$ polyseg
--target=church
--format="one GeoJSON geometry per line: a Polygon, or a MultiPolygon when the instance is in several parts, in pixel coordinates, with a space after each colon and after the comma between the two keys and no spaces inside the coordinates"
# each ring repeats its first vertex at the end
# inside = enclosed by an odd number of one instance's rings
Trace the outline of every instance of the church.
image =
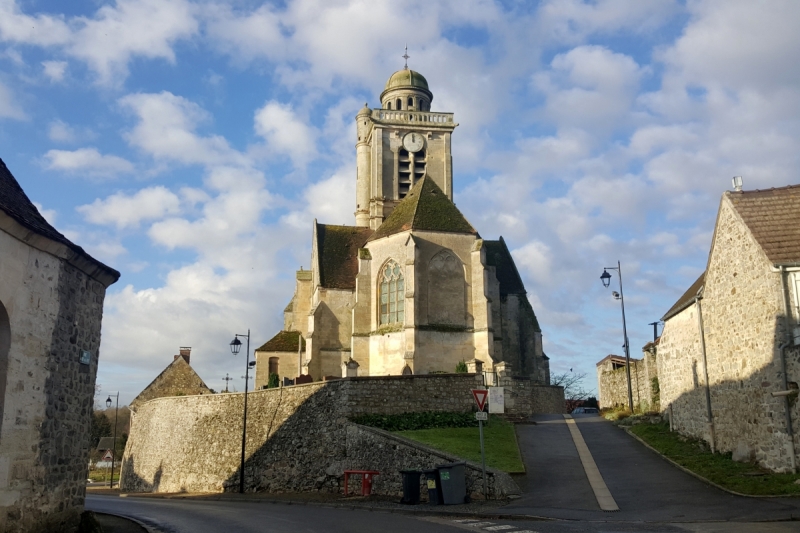
{"type": "Polygon", "coordinates": [[[366,105],[356,114],[356,198],[355,225],[348,226],[313,223],[311,269],[297,271],[295,292],[284,312],[284,329],[255,351],[258,369],[255,387],[264,387],[271,373],[300,382],[337,377],[407,375],[455,372],[460,362],[492,374],[501,369],[511,375],[528,377],[535,383],[549,386],[549,362],[542,348],[542,332],[522,281],[504,239],[485,240],[453,203],[453,166],[450,143],[457,124],[452,113],[430,111],[434,97],[424,76],[406,67],[391,76],[380,96],[381,108],[371,109],[366,105]]]}

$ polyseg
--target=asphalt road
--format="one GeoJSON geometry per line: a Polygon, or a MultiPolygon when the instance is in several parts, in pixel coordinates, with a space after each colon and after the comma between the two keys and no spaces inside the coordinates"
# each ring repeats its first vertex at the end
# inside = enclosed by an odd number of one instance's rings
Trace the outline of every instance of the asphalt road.
{"type": "Polygon", "coordinates": [[[560,415],[540,415],[535,418],[537,425],[517,425],[519,441],[528,474],[522,482],[524,494],[522,498],[503,508],[503,512],[528,514],[573,520],[636,521],[667,523],[671,522],[788,520],[794,517],[800,519],[800,498],[759,499],[735,496],[710,486],[676,468],[611,423],[596,415],[575,415],[576,422],[612,495],[620,508],[619,512],[608,513],[600,510],[585,474],[566,424],[560,415]]]}

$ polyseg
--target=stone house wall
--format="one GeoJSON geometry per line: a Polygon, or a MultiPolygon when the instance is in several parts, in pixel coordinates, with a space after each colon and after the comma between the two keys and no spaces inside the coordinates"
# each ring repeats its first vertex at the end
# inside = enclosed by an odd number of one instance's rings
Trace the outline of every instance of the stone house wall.
{"type": "MultiPolygon", "coordinates": [[[[248,395],[248,413],[245,478],[247,489],[275,492],[321,490],[338,491],[343,470],[370,468],[379,463],[385,476],[375,488],[395,495],[397,488],[396,470],[406,467],[400,459],[411,456],[433,462],[443,460],[431,457],[428,451],[413,451],[413,444],[386,443],[384,437],[364,437],[363,430],[353,430],[348,418],[361,414],[396,414],[425,411],[472,411],[474,406],[470,389],[481,387],[482,376],[474,374],[372,377],[351,378],[257,391],[248,395]],[[388,459],[375,456],[376,450],[365,450],[363,442],[381,440],[381,446],[398,446],[406,451],[388,468],[388,459]]],[[[242,423],[243,393],[155,399],[142,405],[134,417],[123,461],[121,483],[123,490],[138,492],[168,492],[177,491],[214,492],[238,489],[242,423]]],[[[530,404],[545,404],[541,397],[530,404]]]]}
{"type": "Polygon", "coordinates": [[[100,331],[106,283],[101,283],[75,265],[85,266],[77,259],[72,264],[64,247],[27,232],[29,245],[0,230],[0,306],[7,318],[7,353],[1,353],[4,389],[0,401],[2,424],[0,428],[0,532],[27,532],[74,531],[83,508],[89,449],[90,426],[100,339],[100,331]],[[80,364],[80,355],[84,350],[90,353],[89,365],[80,364]]]}
{"type": "MultiPolygon", "coordinates": [[[[775,471],[786,471],[790,464],[790,449],[785,420],[783,399],[772,397],[771,393],[782,389],[779,345],[786,339],[781,278],[725,195],[720,207],[699,308],[695,303],[667,321],[659,348],[659,369],[663,410],[671,408],[674,426],[684,433],[703,438],[722,452],[736,451],[739,457],[749,457],[765,467],[775,471]],[[708,384],[705,380],[698,315],[702,315],[706,349],[708,384]],[[710,393],[713,424],[709,426],[706,413],[706,386],[710,393]]],[[[788,375],[799,376],[796,358],[788,357],[788,375]]],[[[793,419],[797,421],[798,409],[796,401],[792,408],[793,419]]],[[[795,446],[800,448],[795,436],[795,446]]]]}

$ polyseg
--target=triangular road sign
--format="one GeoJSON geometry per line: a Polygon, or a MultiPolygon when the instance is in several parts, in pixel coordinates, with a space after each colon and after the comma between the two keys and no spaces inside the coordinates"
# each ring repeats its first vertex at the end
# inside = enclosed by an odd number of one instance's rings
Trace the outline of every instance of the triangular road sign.
{"type": "Polygon", "coordinates": [[[479,411],[483,411],[488,397],[488,390],[472,389],[471,391],[473,395],[474,399],[479,411]]]}
{"type": "Polygon", "coordinates": [[[101,461],[111,461],[113,457],[112,451],[111,450],[107,450],[101,461]]]}

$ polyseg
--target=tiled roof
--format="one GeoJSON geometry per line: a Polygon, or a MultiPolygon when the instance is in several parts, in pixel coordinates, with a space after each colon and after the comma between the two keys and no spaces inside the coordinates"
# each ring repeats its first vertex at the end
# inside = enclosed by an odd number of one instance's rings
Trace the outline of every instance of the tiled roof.
{"type": "Polygon", "coordinates": [[[486,257],[487,265],[495,267],[495,274],[500,286],[500,295],[515,294],[526,294],[525,288],[517,269],[513,258],[503,238],[501,237],[498,241],[484,240],[484,245],[486,248],[486,257]]]}
{"type": "Polygon", "coordinates": [[[676,315],[694,302],[695,297],[702,288],[704,284],[705,272],[703,272],[700,276],[675,303],[662,318],[661,320],[665,321],[676,315]]]}
{"type": "Polygon", "coordinates": [[[597,361],[596,366],[599,366],[609,360],[617,363],[626,364],[626,359],[624,356],[620,356],[613,354],[609,354],[598,362],[597,361]]]}
{"type": "MultiPolygon", "coordinates": [[[[269,352],[298,352],[298,341],[300,337],[300,333],[297,331],[281,331],[260,347],[254,351],[269,352]]],[[[302,339],[302,349],[305,349],[305,339],[302,339]]]]}
{"type": "Polygon", "coordinates": [[[114,437],[101,437],[98,443],[97,450],[100,451],[104,451],[111,450],[114,446],[114,437]]]}
{"type": "Polygon", "coordinates": [[[0,209],[22,226],[39,235],[66,246],[89,259],[112,275],[116,280],[120,276],[119,272],[93,258],[80,247],[69,240],[45,220],[27,196],[4,162],[0,158],[0,209]]]}
{"type": "Polygon", "coordinates": [[[424,230],[478,235],[476,231],[454,204],[443,192],[432,178],[426,176],[412,187],[406,196],[394,209],[369,239],[371,241],[409,230],[424,230]]]}
{"type": "Polygon", "coordinates": [[[364,227],[344,226],[317,224],[317,251],[320,265],[319,280],[321,287],[339,289],[355,290],[355,279],[358,272],[358,250],[363,247],[372,233],[371,229],[364,227]]]}
{"type": "Polygon", "coordinates": [[[800,184],[786,187],[764,190],[742,191],[730,191],[725,193],[771,262],[776,265],[800,262],[800,184]]]}

